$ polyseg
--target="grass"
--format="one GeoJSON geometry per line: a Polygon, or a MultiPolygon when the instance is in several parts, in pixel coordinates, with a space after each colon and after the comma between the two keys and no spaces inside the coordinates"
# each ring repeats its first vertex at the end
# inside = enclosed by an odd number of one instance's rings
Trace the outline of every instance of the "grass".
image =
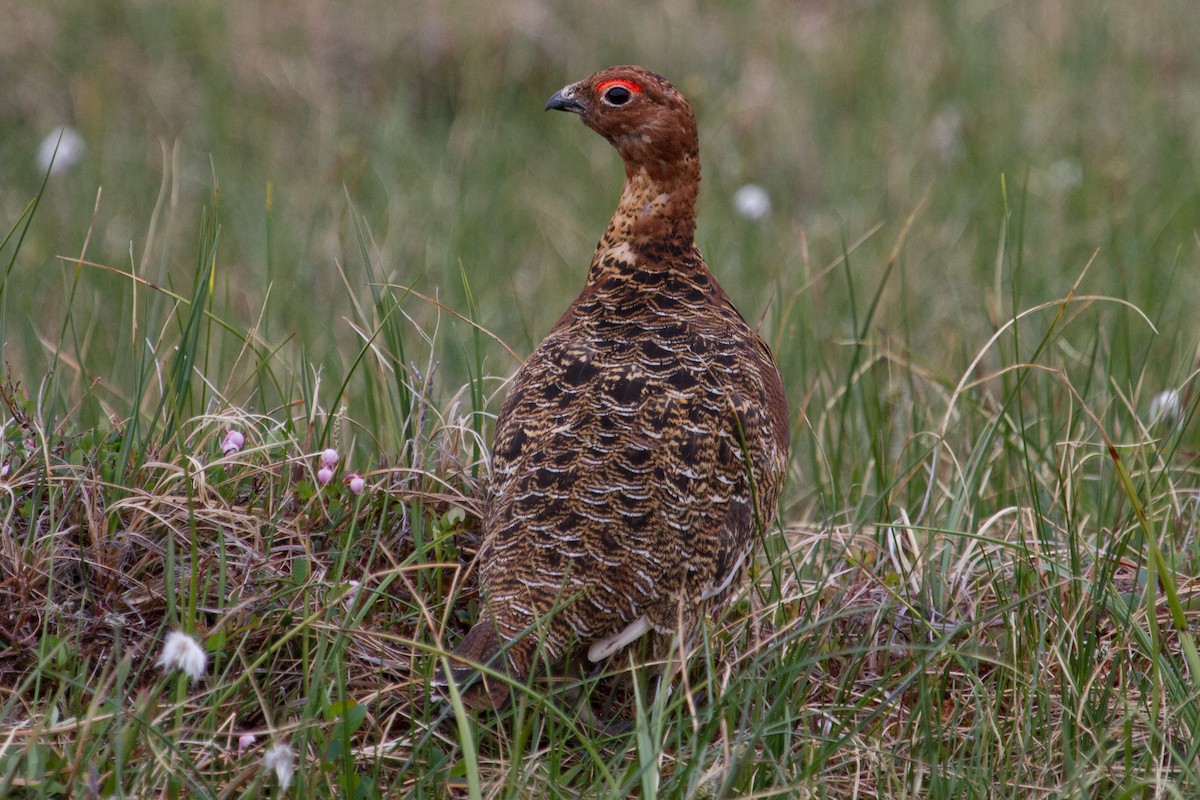
{"type": "Polygon", "coordinates": [[[1183,0],[1138,9],[1114,2],[767,4],[751,15],[735,4],[555,8],[505,1],[482,17],[467,5],[417,1],[403,14],[372,1],[334,12],[319,5],[8,4],[0,13],[0,71],[11,77],[0,105],[0,342],[0,796],[803,797],[1190,797],[1200,790],[1195,630],[1198,579],[1197,290],[1197,19],[1183,0]],[[570,300],[620,187],[616,155],[571,120],[540,114],[549,93],[601,65],[641,61],[674,79],[697,104],[705,166],[699,241],[728,292],[773,343],[796,419],[789,486],[744,593],[708,630],[672,693],[655,691],[655,670],[616,659],[599,673],[520,688],[509,710],[475,716],[428,688],[436,664],[479,613],[472,570],[494,413],[509,375],[570,300]],[[60,122],[76,126],[89,147],[77,168],[45,176],[29,155],[60,122]],[[193,633],[209,655],[199,682],[155,665],[170,630],[193,633]],[[775,209],[761,222],[736,216],[729,198],[747,181],[766,187],[775,209]],[[290,748],[297,768],[286,793],[262,758],[276,744],[290,748]],[[341,455],[333,482],[316,478],[325,447],[341,455]],[[628,729],[605,732],[588,723],[583,705],[628,729]],[[228,430],[245,434],[240,451],[222,452],[228,430]]]}

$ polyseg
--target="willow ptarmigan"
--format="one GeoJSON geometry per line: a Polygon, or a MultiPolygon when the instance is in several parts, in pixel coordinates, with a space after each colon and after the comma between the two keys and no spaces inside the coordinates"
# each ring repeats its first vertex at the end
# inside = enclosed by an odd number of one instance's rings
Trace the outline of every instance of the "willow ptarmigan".
{"type": "MultiPolygon", "coordinates": [[[[635,66],[605,69],[554,94],[545,108],[572,112],[615,147],[624,160],[626,179],[618,208],[595,250],[583,290],[516,374],[498,419],[492,457],[492,482],[478,563],[484,611],[454,655],[525,679],[539,659],[551,664],[583,645],[591,662],[602,660],[648,632],[693,634],[708,608],[728,596],[754,547],[755,529],[773,518],[789,449],[789,424],[782,382],[768,346],[744,320],[713,277],[694,241],[695,209],[700,177],[697,125],[688,101],[665,79],[635,66]]],[[[503,704],[509,692],[501,680],[478,683],[467,699],[479,706],[503,704]]],[[[472,671],[455,661],[452,671],[457,681],[471,677],[472,671]]]]}

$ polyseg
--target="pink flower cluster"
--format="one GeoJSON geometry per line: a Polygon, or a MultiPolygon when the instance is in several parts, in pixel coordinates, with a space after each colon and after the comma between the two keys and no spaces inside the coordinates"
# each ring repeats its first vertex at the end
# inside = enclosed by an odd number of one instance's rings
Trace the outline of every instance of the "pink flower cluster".
{"type": "MultiPolygon", "coordinates": [[[[327,485],[334,479],[335,469],[340,459],[339,455],[336,450],[329,448],[321,452],[320,459],[321,465],[316,475],[318,481],[322,486],[327,485]]],[[[351,473],[346,477],[345,482],[354,494],[360,494],[365,487],[365,479],[357,473],[351,473]]]]}
{"type": "MultiPolygon", "coordinates": [[[[316,476],[318,483],[323,486],[329,485],[333,481],[340,458],[339,452],[332,448],[328,448],[320,453],[319,460],[320,465],[317,471],[316,476]]],[[[229,429],[220,445],[224,456],[228,457],[239,452],[245,444],[245,435],[236,429],[229,429]]],[[[353,494],[361,494],[365,487],[365,480],[359,473],[350,473],[345,478],[345,483],[353,494]]],[[[0,479],[6,478],[8,471],[8,465],[4,464],[0,469],[0,479]]]]}

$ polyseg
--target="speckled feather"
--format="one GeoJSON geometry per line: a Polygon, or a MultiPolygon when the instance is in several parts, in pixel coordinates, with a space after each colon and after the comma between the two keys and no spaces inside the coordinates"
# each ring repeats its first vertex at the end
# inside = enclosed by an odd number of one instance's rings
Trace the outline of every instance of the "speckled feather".
{"type": "MultiPolygon", "coordinates": [[[[499,668],[519,678],[530,674],[538,647],[548,664],[584,645],[593,661],[605,657],[647,631],[692,633],[704,614],[731,594],[754,546],[755,529],[773,518],[788,455],[789,425],[782,383],[768,346],[744,320],[709,271],[693,239],[700,172],[695,118],[686,100],[663,78],[636,67],[613,67],[563,89],[546,106],[574,112],[620,151],[628,176],[617,211],[597,247],[583,291],[515,375],[499,416],[492,456],[492,480],[478,564],[485,611],[456,654],[483,663],[506,651],[499,668]]],[[[504,687],[491,685],[494,703],[504,700],[504,687]]]]}

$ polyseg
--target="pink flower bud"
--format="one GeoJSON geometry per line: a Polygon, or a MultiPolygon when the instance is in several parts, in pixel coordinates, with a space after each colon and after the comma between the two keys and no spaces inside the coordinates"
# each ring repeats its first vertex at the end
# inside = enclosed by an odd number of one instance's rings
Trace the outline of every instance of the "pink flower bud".
{"type": "Polygon", "coordinates": [[[257,738],[254,734],[250,733],[242,734],[238,739],[237,754],[239,757],[247,750],[255,745],[257,738]]]}
{"type": "Polygon", "coordinates": [[[364,478],[356,473],[354,473],[347,477],[347,483],[351,491],[355,494],[359,494],[363,491],[365,484],[364,478]]]}
{"type": "Polygon", "coordinates": [[[323,466],[331,470],[337,465],[339,458],[337,451],[331,448],[322,451],[321,458],[323,466]]]}
{"type": "Polygon", "coordinates": [[[329,484],[333,478],[333,470],[327,467],[321,467],[317,473],[317,478],[320,484],[325,485],[329,484]]]}
{"type": "Polygon", "coordinates": [[[245,438],[243,434],[236,430],[229,430],[221,445],[224,455],[228,456],[239,451],[245,443],[245,438]]]}

